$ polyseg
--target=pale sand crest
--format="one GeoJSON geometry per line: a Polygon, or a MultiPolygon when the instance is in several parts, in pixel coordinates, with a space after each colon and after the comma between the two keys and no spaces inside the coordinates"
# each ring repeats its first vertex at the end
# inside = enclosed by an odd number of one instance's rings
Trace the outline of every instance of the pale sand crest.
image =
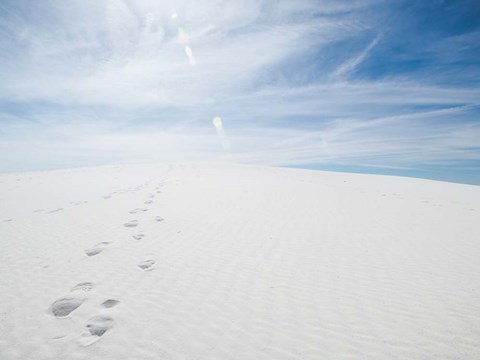
{"type": "Polygon", "coordinates": [[[33,173],[0,175],[0,360],[25,359],[117,359],[197,359],[480,359],[480,187],[405,178],[220,164],[177,164],[104,167],[33,173]]]}

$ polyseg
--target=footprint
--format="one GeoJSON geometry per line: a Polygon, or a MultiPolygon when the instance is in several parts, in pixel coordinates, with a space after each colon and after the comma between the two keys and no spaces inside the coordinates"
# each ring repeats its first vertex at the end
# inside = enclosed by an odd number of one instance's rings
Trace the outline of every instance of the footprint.
{"type": "Polygon", "coordinates": [[[155,219],[155,221],[160,222],[165,220],[161,217],[161,216],[157,216],[155,219]]]}
{"type": "Polygon", "coordinates": [[[142,261],[136,265],[142,270],[145,271],[150,271],[154,269],[155,262],[156,261],[152,259],[148,259],[143,261],[142,261]]]}
{"type": "Polygon", "coordinates": [[[112,299],[109,299],[105,301],[100,305],[106,308],[111,308],[119,304],[120,301],[112,299]]]}
{"type": "Polygon", "coordinates": [[[141,240],[144,236],[145,238],[145,234],[140,233],[140,234],[133,235],[133,238],[136,240],[141,240]]]}
{"type": "Polygon", "coordinates": [[[72,298],[63,298],[56,300],[50,307],[50,311],[52,312],[55,317],[65,317],[67,316],[81,305],[85,301],[84,299],[72,298]]]}
{"type": "Polygon", "coordinates": [[[71,288],[70,292],[71,291],[77,291],[82,290],[80,291],[88,292],[92,290],[93,288],[93,284],[89,282],[83,282],[81,283],[80,283],[71,288]]]}
{"type": "Polygon", "coordinates": [[[153,203],[153,200],[148,200],[144,202],[144,204],[148,204],[146,205],[151,204],[153,203]]]}
{"type": "Polygon", "coordinates": [[[52,210],[47,213],[49,214],[61,211],[62,210],[64,209],[62,208],[59,208],[52,210]]]}
{"type": "Polygon", "coordinates": [[[86,255],[89,256],[94,256],[100,253],[105,250],[105,246],[103,245],[107,245],[110,243],[108,242],[101,242],[93,247],[85,250],[86,255]]]}
{"type": "Polygon", "coordinates": [[[153,199],[155,196],[155,194],[150,194],[149,193],[148,198],[153,199]]]}
{"type": "Polygon", "coordinates": [[[136,227],[138,224],[138,220],[133,220],[124,224],[124,227],[136,227]]]}
{"type": "Polygon", "coordinates": [[[128,212],[131,214],[135,214],[139,212],[145,212],[149,210],[150,209],[144,208],[138,208],[134,209],[128,212]]]}
{"type": "Polygon", "coordinates": [[[91,318],[87,324],[87,327],[91,335],[100,337],[104,335],[105,333],[113,327],[113,318],[106,316],[94,316],[96,317],[91,318]]]}
{"type": "Polygon", "coordinates": [[[92,344],[101,339],[102,336],[108,331],[113,328],[114,321],[111,317],[99,315],[88,320],[86,327],[88,329],[88,333],[84,333],[81,337],[80,342],[83,346],[87,346],[92,344]]]}

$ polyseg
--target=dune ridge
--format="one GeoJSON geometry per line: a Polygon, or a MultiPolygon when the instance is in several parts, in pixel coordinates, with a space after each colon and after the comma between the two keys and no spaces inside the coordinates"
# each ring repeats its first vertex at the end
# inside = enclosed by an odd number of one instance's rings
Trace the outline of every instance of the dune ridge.
{"type": "Polygon", "coordinates": [[[406,359],[480,359],[480,187],[406,178],[239,165],[193,164],[131,165],[0,175],[0,359],[406,359]]]}

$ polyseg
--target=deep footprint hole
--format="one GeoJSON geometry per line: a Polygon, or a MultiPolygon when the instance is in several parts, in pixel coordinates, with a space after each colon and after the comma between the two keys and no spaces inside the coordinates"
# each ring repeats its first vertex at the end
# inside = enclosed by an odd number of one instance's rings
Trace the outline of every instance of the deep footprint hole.
{"type": "Polygon", "coordinates": [[[109,300],[104,301],[101,305],[106,308],[111,308],[119,304],[120,301],[112,299],[107,299],[109,300]]]}
{"type": "Polygon", "coordinates": [[[85,301],[84,299],[70,298],[62,298],[57,300],[51,305],[50,310],[53,314],[54,316],[59,317],[65,317],[67,316],[81,305],[85,301]]]}
{"type": "Polygon", "coordinates": [[[87,325],[87,327],[91,335],[100,337],[101,336],[102,336],[109,330],[113,327],[113,318],[105,316],[97,316],[91,319],[90,319],[87,325]]]}
{"type": "Polygon", "coordinates": [[[152,269],[152,268],[155,263],[155,261],[150,259],[148,260],[143,261],[138,264],[138,267],[143,270],[148,270],[152,269]]]}

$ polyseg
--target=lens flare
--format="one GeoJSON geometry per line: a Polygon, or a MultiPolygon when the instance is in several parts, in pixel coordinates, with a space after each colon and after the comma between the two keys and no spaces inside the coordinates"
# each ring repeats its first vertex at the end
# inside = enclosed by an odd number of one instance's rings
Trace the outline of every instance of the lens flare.
{"type": "Polygon", "coordinates": [[[193,52],[190,46],[186,45],[184,50],[189,60],[190,64],[190,65],[195,66],[196,64],[195,57],[194,59],[193,52]]]}
{"type": "Polygon", "coordinates": [[[221,118],[217,116],[218,117],[214,117],[212,122],[215,128],[218,130],[222,129],[223,127],[221,118]]]}
{"type": "Polygon", "coordinates": [[[178,41],[182,44],[184,44],[188,43],[189,39],[189,35],[188,34],[183,28],[179,27],[177,33],[177,37],[178,41]]]}
{"type": "Polygon", "coordinates": [[[171,18],[174,20],[178,18],[178,15],[175,11],[173,14],[172,12],[171,18]]]}
{"type": "Polygon", "coordinates": [[[230,141],[229,141],[223,125],[222,119],[218,116],[217,116],[213,118],[212,122],[214,127],[215,127],[217,134],[220,139],[222,146],[223,147],[225,151],[230,151],[231,147],[230,141]]]}

